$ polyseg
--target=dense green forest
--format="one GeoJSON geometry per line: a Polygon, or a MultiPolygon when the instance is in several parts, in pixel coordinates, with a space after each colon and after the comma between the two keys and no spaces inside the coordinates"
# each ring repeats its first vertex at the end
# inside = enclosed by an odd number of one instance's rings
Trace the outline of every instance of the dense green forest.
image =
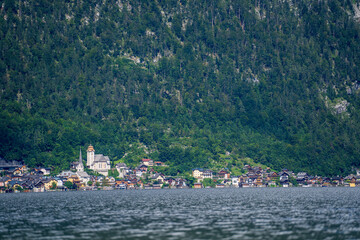
{"type": "Polygon", "coordinates": [[[195,167],[210,167],[219,163],[226,152],[236,159],[248,158],[277,170],[287,168],[296,171],[307,171],[313,174],[342,175],[349,173],[352,166],[360,166],[360,4],[351,0],[316,1],[296,0],[212,0],[208,1],[162,0],[153,1],[131,0],[86,1],[81,0],[53,1],[45,0],[6,0],[0,4],[0,157],[10,160],[22,160],[31,166],[48,166],[58,170],[68,168],[70,163],[78,158],[79,145],[84,149],[91,143],[98,153],[109,155],[112,160],[136,164],[143,156],[166,162],[180,173],[195,167]]]}

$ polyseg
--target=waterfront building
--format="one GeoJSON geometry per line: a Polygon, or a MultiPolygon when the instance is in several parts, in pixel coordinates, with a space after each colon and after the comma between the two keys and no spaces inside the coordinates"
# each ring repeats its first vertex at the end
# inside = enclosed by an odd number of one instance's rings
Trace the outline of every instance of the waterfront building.
{"type": "Polygon", "coordinates": [[[202,179],[208,178],[212,179],[213,177],[213,172],[210,170],[205,170],[203,173],[202,177],[204,178],[202,179]]]}
{"type": "Polygon", "coordinates": [[[193,170],[192,174],[193,172],[193,177],[197,179],[201,179],[203,174],[203,172],[204,170],[200,168],[195,168],[197,169],[193,169],[193,170]]]}
{"type": "Polygon", "coordinates": [[[239,187],[239,177],[238,176],[234,176],[231,178],[232,184],[232,186],[235,187],[239,187]]]}

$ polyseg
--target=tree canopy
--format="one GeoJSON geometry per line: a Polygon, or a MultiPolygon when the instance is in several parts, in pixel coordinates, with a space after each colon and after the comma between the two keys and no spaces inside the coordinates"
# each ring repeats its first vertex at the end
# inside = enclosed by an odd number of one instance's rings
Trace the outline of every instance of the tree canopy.
{"type": "Polygon", "coordinates": [[[360,38],[359,22],[355,15],[356,4],[349,0],[341,1],[251,1],[245,0],[201,1],[176,1],[172,0],[144,1],[20,1],[5,1],[0,7],[0,157],[10,160],[24,160],[29,166],[48,166],[58,170],[68,168],[70,162],[76,160],[79,147],[93,144],[98,152],[108,155],[114,160],[123,158],[128,164],[136,164],[142,156],[165,162],[180,173],[195,167],[209,167],[220,161],[221,154],[228,152],[239,158],[248,157],[259,163],[278,169],[285,168],[313,173],[334,175],[348,173],[352,166],[360,166],[360,97],[360,38]]]}

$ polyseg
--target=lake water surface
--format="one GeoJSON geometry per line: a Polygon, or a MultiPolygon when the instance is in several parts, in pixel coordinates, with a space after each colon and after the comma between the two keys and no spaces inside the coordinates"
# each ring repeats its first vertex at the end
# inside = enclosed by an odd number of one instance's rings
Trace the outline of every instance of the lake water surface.
{"type": "Polygon", "coordinates": [[[243,189],[208,189],[160,190],[106,191],[0,194],[0,239],[360,239],[360,188],[259,188],[243,189]]]}

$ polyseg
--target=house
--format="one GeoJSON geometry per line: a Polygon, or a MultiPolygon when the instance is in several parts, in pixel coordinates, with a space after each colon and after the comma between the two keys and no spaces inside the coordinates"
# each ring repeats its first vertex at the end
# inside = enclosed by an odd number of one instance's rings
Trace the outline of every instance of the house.
{"type": "Polygon", "coordinates": [[[34,187],[34,181],[30,179],[26,179],[28,180],[23,181],[21,185],[24,190],[24,192],[28,192],[33,191],[34,187]]]}
{"type": "Polygon", "coordinates": [[[164,182],[166,184],[168,184],[170,188],[173,187],[175,187],[176,183],[175,179],[171,177],[169,177],[165,179],[164,182]]]}
{"type": "Polygon", "coordinates": [[[50,168],[46,168],[42,167],[42,168],[37,169],[43,173],[43,175],[50,175],[51,168],[50,170],[50,168]]]}
{"type": "Polygon", "coordinates": [[[355,187],[356,185],[356,177],[354,176],[350,181],[349,186],[351,187],[355,187]]]}
{"type": "Polygon", "coordinates": [[[45,187],[43,181],[41,180],[37,181],[34,183],[34,186],[33,191],[36,192],[43,192],[45,191],[45,187]]]}
{"type": "Polygon", "coordinates": [[[278,179],[279,175],[275,172],[270,172],[269,178],[270,177],[272,181],[276,181],[278,179]]]}
{"type": "Polygon", "coordinates": [[[269,182],[272,181],[270,176],[271,175],[267,173],[265,174],[264,175],[264,179],[267,184],[269,182]]]}
{"type": "Polygon", "coordinates": [[[202,175],[202,177],[203,179],[208,178],[212,179],[213,177],[213,171],[209,170],[205,170],[202,175]]]}
{"type": "Polygon", "coordinates": [[[28,172],[28,169],[26,165],[21,165],[23,166],[19,167],[20,171],[22,171],[22,173],[24,173],[28,172]]]}
{"type": "Polygon", "coordinates": [[[256,172],[249,172],[247,175],[247,177],[253,180],[254,180],[259,176],[254,173],[256,172]]]}
{"type": "Polygon", "coordinates": [[[135,173],[135,176],[141,178],[144,173],[147,173],[145,172],[144,172],[139,169],[135,169],[133,172],[135,173]]]}
{"type": "Polygon", "coordinates": [[[204,170],[200,168],[195,168],[197,169],[193,169],[192,172],[193,177],[197,179],[202,179],[203,173],[204,170]]]}
{"type": "Polygon", "coordinates": [[[61,173],[57,175],[57,177],[66,178],[67,178],[74,174],[74,172],[70,171],[62,171],[61,173]]]}
{"type": "Polygon", "coordinates": [[[239,177],[239,185],[241,183],[245,183],[247,181],[247,177],[243,175],[239,177]]]}
{"type": "Polygon", "coordinates": [[[57,188],[58,188],[62,189],[64,186],[64,181],[60,178],[55,178],[53,179],[57,181],[57,188]]]}
{"type": "Polygon", "coordinates": [[[164,166],[165,167],[166,166],[163,162],[159,161],[155,161],[154,164],[154,166],[164,166]]]}
{"type": "Polygon", "coordinates": [[[142,164],[144,164],[146,166],[154,166],[154,163],[152,159],[142,159],[142,164]]]}
{"type": "Polygon", "coordinates": [[[354,177],[356,178],[357,177],[353,174],[351,174],[347,176],[344,178],[344,180],[349,181],[354,177]]]}
{"type": "Polygon", "coordinates": [[[216,184],[215,188],[225,188],[225,185],[223,184],[216,184]]]}
{"type": "Polygon", "coordinates": [[[254,182],[254,183],[257,187],[261,187],[263,184],[262,179],[263,178],[259,176],[259,177],[256,178],[254,182]]]}
{"type": "Polygon", "coordinates": [[[249,171],[250,168],[251,170],[251,166],[246,164],[245,166],[244,164],[243,170],[249,171]]]}
{"type": "Polygon", "coordinates": [[[331,183],[326,181],[324,183],[323,181],[322,187],[330,187],[331,185],[331,183]]]}
{"type": "Polygon", "coordinates": [[[296,177],[296,179],[297,183],[302,184],[304,184],[309,178],[308,174],[305,172],[299,172],[296,177]]]}
{"type": "Polygon", "coordinates": [[[145,164],[141,164],[143,165],[138,166],[138,169],[142,171],[144,173],[146,173],[148,169],[148,165],[147,167],[145,164]]]}
{"type": "Polygon", "coordinates": [[[90,177],[86,172],[82,171],[78,171],[77,173],[76,171],[76,174],[80,180],[81,182],[82,183],[86,185],[89,180],[90,182],[90,177]]]}
{"type": "Polygon", "coordinates": [[[230,177],[230,173],[229,172],[225,170],[222,170],[218,172],[218,178],[225,179],[229,179],[230,177]]]}
{"type": "Polygon", "coordinates": [[[289,173],[284,171],[279,173],[280,179],[279,177],[280,183],[287,183],[289,180],[289,173]]]}
{"type": "Polygon", "coordinates": [[[3,187],[4,188],[8,186],[8,183],[12,180],[8,177],[3,177],[1,178],[0,179],[0,188],[3,187]]]}
{"type": "Polygon", "coordinates": [[[22,176],[23,174],[23,172],[20,167],[18,168],[16,168],[13,172],[12,174],[18,176],[22,176]]]}
{"type": "Polygon", "coordinates": [[[111,177],[107,177],[109,182],[110,186],[114,186],[115,185],[115,181],[116,181],[114,177],[110,176],[111,177]]]}
{"type": "Polygon", "coordinates": [[[154,189],[153,188],[153,186],[149,184],[145,184],[144,186],[143,184],[143,189],[148,190],[154,189]]]}
{"type": "Polygon", "coordinates": [[[156,181],[160,183],[163,183],[165,179],[163,175],[158,173],[155,174],[150,178],[154,181],[156,181]]]}
{"type": "Polygon", "coordinates": [[[333,178],[332,177],[332,181],[334,185],[339,186],[344,184],[344,179],[342,177],[338,176],[333,178]]]}
{"type": "Polygon", "coordinates": [[[202,183],[194,183],[194,188],[199,189],[199,188],[203,188],[203,187],[202,183]]]}
{"type": "Polygon", "coordinates": [[[222,183],[222,185],[223,183],[225,187],[230,187],[232,184],[232,179],[224,179],[222,183]]]}
{"type": "Polygon", "coordinates": [[[187,183],[186,185],[186,180],[182,178],[178,178],[176,179],[175,180],[175,187],[178,189],[188,188],[187,183]]]}
{"type": "Polygon", "coordinates": [[[136,184],[132,182],[129,182],[127,186],[127,189],[135,189],[136,188],[136,184]]]}
{"type": "Polygon", "coordinates": [[[253,168],[254,173],[259,176],[260,175],[264,172],[263,171],[261,167],[257,166],[253,168]]]}
{"type": "Polygon", "coordinates": [[[124,180],[115,180],[115,184],[117,185],[122,184],[124,184],[128,181],[124,180]]]}
{"type": "Polygon", "coordinates": [[[126,188],[126,184],[124,183],[116,183],[115,185],[115,189],[125,190],[126,188]]]}
{"type": "Polygon", "coordinates": [[[153,184],[153,189],[161,189],[162,188],[162,184],[153,184]]]}
{"type": "Polygon", "coordinates": [[[316,176],[309,176],[307,183],[308,185],[317,186],[319,183],[320,185],[320,182],[316,176]]]}
{"type": "Polygon", "coordinates": [[[254,187],[256,183],[256,181],[258,177],[256,174],[250,174],[247,179],[246,183],[248,183],[250,187],[254,187]]]}
{"type": "Polygon", "coordinates": [[[119,163],[115,165],[116,170],[119,172],[119,178],[124,178],[129,174],[130,170],[125,163],[119,163]]]}
{"type": "Polygon", "coordinates": [[[360,176],[357,175],[356,178],[356,186],[360,186],[360,176]]]}
{"type": "Polygon", "coordinates": [[[45,179],[47,180],[43,180],[45,190],[47,191],[50,190],[54,190],[53,187],[53,185],[56,186],[55,189],[57,188],[57,184],[58,184],[56,180],[54,179],[45,179]]]}
{"type": "Polygon", "coordinates": [[[239,187],[239,177],[235,176],[234,176],[232,177],[231,178],[233,188],[234,187],[239,187]]]}
{"type": "Polygon", "coordinates": [[[18,189],[23,189],[22,186],[22,182],[17,180],[12,180],[8,182],[8,187],[11,188],[15,193],[16,191],[17,193],[18,189]]]}
{"type": "Polygon", "coordinates": [[[72,182],[74,184],[78,187],[79,187],[83,184],[82,183],[77,174],[74,174],[72,175],[66,180],[72,182]]]}
{"type": "Polygon", "coordinates": [[[105,176],[107,176],[109,171],[111,167],[110,160],[108,156],[104,156],[103,154],[95,154],[95,150],[93,146],[91,145],[90,144],[87,150],[87,167],[105,176]]]}
{"type": "Polygon", "coordinates": [[[328,177],[324,177],[322,183],[324,183],[322,184],[327,183],[327,185],[331,185],[331,179],[328,177]]]}

